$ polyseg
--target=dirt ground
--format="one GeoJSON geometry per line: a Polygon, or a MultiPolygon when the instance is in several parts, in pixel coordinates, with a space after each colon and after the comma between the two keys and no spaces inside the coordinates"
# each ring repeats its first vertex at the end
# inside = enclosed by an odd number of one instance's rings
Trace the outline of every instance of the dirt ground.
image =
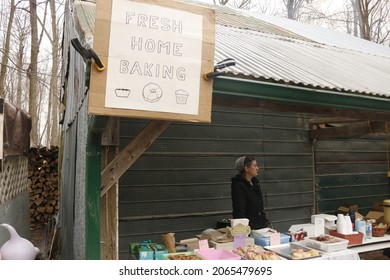
{"type": "Polygon", "coordinates": [[[369,252],[358,254],[360,255],[360,259],[365,260],[390,260],[390,258],[383,254],[383,250],[379,250],[375,251],[369,252]]]}
{"type": "Polygon", "coordinates": [[[48,259],[50,251],[50,246],[52,239],[51,241],[53,234],[51,230],[50,230],[47,224],[32,224],[31,227],[31,233],[30,240],[34,245],[36,247],[40,249],[40,254],[38,254],[37,259],[48,259]]]}

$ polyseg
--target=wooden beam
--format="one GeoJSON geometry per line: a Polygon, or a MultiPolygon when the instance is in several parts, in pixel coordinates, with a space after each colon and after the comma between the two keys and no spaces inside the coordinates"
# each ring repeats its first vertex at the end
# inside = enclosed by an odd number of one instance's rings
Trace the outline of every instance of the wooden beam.
{"type": "Polygon", "coordinates": [[[343,123],[349,123],[356,122],[360,122],[363,120],[341,117],[329,117],[325,118],[314,118],[309,120],[309,122],[311,125],[322,124],[343,123]]]}
{"type": "Polygon", "coordinates": [[[381,133],[386,133],[386,122],[381,122],[373,121],[375,122],[368,121],[363,122],[353,123],[346,125],[336,127],[330,127],[318,129],[311,130],[311,138],[319,140],[341,138],[349,138],[363,136],[368,134],[381,133]]]}
{"type": "Polygon", "coordinates": [[[217,105],[240,108],[256,108],[276,111],[317,115],[325,117],[335,117],[361,120],[382,121],[390,121],[390,113],[351,109],[346,109],[318,106],[312,106],[306,105],[277,102],[263,101],[251,98],[245,98],[223,97],[219,95],[213,95],[213,105],[217,105]]]}
{"type": "Polygon", "coordinates": [[[101,143],[102,146],[118,146],[119,148],[119,137],[120,139],[119,130],[119,118],[117,117],[109,117],[106,128],[102,134],[102,138],[101,143]]]}
{"type": "MultiPolygon", "coordinates": [[[[106,193],[101,199],[101,251],[101,260],[117,260],[118,258],[118,205],[118,183],[116,182],[106,193]]],[[[102,135],[102,146],[101,150],[102,166],[103,170],[109,163],[113,161],[118,154],[119,150],[119,118],[114,117],[110,117],[105,130],[102,135]]]]}
{"type": "Polygon", "coordinates": [[[117,181],[126,171],[142,154],[158,137],[169,125],[171,123],[168,121],[151,121],[117,156],[101,173],[101,196],[103,196],[117,181]]]}

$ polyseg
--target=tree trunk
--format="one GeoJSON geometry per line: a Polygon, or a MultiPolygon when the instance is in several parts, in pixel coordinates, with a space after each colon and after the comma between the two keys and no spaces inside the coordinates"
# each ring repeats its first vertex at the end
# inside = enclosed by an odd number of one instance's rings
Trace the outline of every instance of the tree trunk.
{"type": "Polygon", "coordinates": [[[14,0],[11,0],[10,14],[9,17],[7,29],[4,46],[0,70],[0,98],[4,98],[5,92],[5,78],[7,71],[8,58],[10,54],[10,39],[13,22],[13,20],[15,12],[15,5],[14,0]]]}
{"type": "Polygon", "coordinates": [[[38,43],[37,12],[37,5],[36,0],[29,0],[30,8],[31,39],[31,59],[30,63],[28,76],[30,81],[29,94],[29,112],[31,119],[32,123],[31,136],[31,145],[35,146],[39,145],[39,134],[37,113],[38,81],[38,74],[37,67],[39,47],[38,43]]]}
{"type": "Polygon", "coordinates": [[[372,39],[371,38],[370,33],[369,12],[369,8],[370,0],[359,0],[358,3],[359,22],[361,38],[368,40],[372,39]]]}
{"type": "Polygon", "coordinates": [[[48,123],[47,132],[47,146],[49,147],[52,145],[56,146],[58,143],[58,106],[59,102],[57,97],[59,88],[58,83],[58,76],[59,55],[59,37],[57,25],[56,9],[54,0],[50,0],[51,21],[52,31],[52,66],[50,84],[50,94],[48,102],[48,118],[47,125],[48,123]]]}
{"type": "Polygon", "coordinates": [[[25,34],[26,34],[22,28],[20,28],[19,35],[19,46],[17,58],[17,81],[16,100],[16,104],[15,104],[18,108],[22,108],[22,93],[23,95],[22,88],[22,84],[23,80],[22,76],[23,68],[24,53],[25,49],[25,42],[26,38],[25,34]]]}
{"type": "Polygon", "coordinates": [[[289,19],[296,20],[296,21],[299,19],[300,15],[300,11],[303,5],[303,2],[306,0],[285,0],[283,1],[286,7],[287,11],[287,16],[289,19]]]}
{"type": "Polygon", "coordinates": [[[353,13],[353,35],[356,37],[358,37],[358,35],[359,27],[358,29],[359,17],[360,13],[359,12],[359,6],[358,1],[360,0],[350,0],[352,1],[353,13]]]}

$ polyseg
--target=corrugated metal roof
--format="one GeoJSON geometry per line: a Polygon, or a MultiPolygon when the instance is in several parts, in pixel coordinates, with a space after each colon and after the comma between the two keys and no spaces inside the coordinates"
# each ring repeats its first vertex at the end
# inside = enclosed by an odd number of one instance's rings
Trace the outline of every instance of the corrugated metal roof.
{"type": "Polygon", "coordinates": [[[95,3],[85,2],[78,1],[76,0],[74,4],[74,8],[76,16],[75,17],[76,24],[75,25],[76,29],[80,35],[82,43],[86,45],[92,46],[93,42],[93,34],[95,22],[96,5],[95,3]]]}
{"type": "Polygon", "coordinates": [[[228,57],[236,59],[236,66],[225,70],[227,73],[272,82],[284,83],[316,88],[362,94],[385,98],[390,98],[390,48],[346,34],[311,25],[301,23],[284,18],[262,15],[218,6],[214,6],[216,13],[216,48],[215,61],[218,62],[228,57]],[[232,17],[236,20],[228,20],[232,17]]]}
{"type": "Polygon", "coordinates": [[[359,51],[380,56],[390,57],[390,48],[384,45],[371,42],[343,32],[339,32],[314,25],[305,24],[300,22],[283,18],[250,12],[248,10],[243,12],[258,19],[263,20],[281,28],[294,31],[296,33],[305,38],[315,42],[347,49],[359,51]]]}
{"type": "Polygon", "coordinates": [[[236,66],[228,68],[227,72],[235,75],[248,76],[259,79],[324,89],[375,95],[379,97],[390,97],[390,59],[350,50],[343,49],[322,44],[308,42],[295,39],[288,39],[284,37],[224,26],[216,26],[216,47],[215,60],[219,61],[229,57],[236,59],[236,66]]]}
{"type": "MultiPolygon", "coordinates": [[[[193,4],[208,6],[216,10],[216,41],[215,62],[228,58],[234,58],[237,66],[226,68],[226,74],[256,79],[273,83],[281,83],[313,88],[317,88],[373,96],[380,98],[390,98],[390,48],[345,34],[315,26],[296,22],[287,19],[255,14],[226,7],[209,5],[197,2],[193,4]]],[[[89,20],[78,20],[86,34],[93,29],[89,20]]],[[[76,13],[80,16],[94,17],[94,13],[76,13]]]]}

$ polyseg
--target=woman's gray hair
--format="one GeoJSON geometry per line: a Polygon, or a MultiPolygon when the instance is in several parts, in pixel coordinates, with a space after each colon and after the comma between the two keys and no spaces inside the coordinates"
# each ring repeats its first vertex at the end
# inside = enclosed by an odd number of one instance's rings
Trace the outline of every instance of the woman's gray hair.
{"type": "Polygon", "coordinates": [[[255,160],[255,158],[248,156],[241,156],[243,157],[239,157],[235,162],[235,167],[238,172],[242,173],[246,165],[250,164],[251,163],[255,160]]]}
{"type": "Polygon", "coordinates": [[[239,157],[235,162],[235,167],[238,172],[242,172],[243,168],[244,170],[245,164],[245,162],[244,164],[246,156],[242,156],[244,157],[239,157]]]}

